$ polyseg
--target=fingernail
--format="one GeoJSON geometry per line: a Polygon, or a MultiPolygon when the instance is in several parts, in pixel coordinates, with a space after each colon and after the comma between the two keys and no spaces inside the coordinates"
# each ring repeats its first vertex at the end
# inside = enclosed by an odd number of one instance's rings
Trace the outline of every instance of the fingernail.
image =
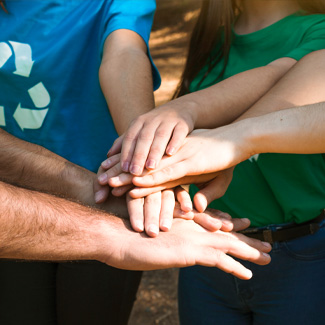
{"type": "Polygon", "coordinates": [[[185,202],[184,206],[187,210],[188,209],[192,210],[193,209],[193,205],[191,201],[186,203],[185,202]]]}
{"type": "Polygon", "coordinates": [[[169,149],[166,151],[166,154],[171,156],[172,155],[174,154],[175,150],[175,148],[173,147],[169,149]]]}
{"type": "Polygon", "coordinates": [[[251,279],[253,275],[252,271],[247,269],[245,273],[246,273],[246,277],[250,279],[250,277],[251,279]]]}
{"type": "Polygon", "coordinates": [[[129,170],[129,163],[128,162],[124,162],[122,165],[122,169],[124,172],[128,172],[129,170]]]}
{"type": "Polygon", "coordinates": [[[186,212],[187,213],[192,211],[192,206],[190,205],[185,205],[184,207],[183,205],[182,211],[186,212]]]}
{"type": "Polygon", "coordinates": [[[107,157],[109,157],[111,152],[111,151],[110,149],[107,153],[107,157]]]}
{"type": "Polygon", "coordinates": [[[262,253],[263,255],[264,256],[268,258],[270,258],[270,255],[266,253],[262,253]]]}
{"type": "Polygon", "coordinates": [[[262,243],[265,247],[270,248],[272,247],[270,243],[266,242],[262,242],[262,243]]]}
{"type": "Polygon", "coordinates": [[[141,171],[140,166],[136,165],[131,165],[130,168],[130,173],[134,174],[135,175],[140,175],[141,171]]]}
{"type": "Polygon", "coordinates": [[[101,166],[106,169],[108,169],[111,165],[111,160],[109,159],[107,159],[101,163],[101,166]]]}
{"type": "Polygon", "coordinates": [[[138,221],[134,223],[134,225],[137,230],[137,231],[141,231],[141,233],[144,229],[144,225],[143,222],[139,221],[138,221]]]}
{"type": "Polygon", "coordinates": [[[154,234],[154,235],[158,235],[159,230],[158,226],[157,226],[153,224],[151,226],[150,224],[147,230],[147,233],[154,234]]]}
{"type": "Polygon", "coordinates": [[[242,218],[241,220],[245,222],[246,223],[250,223],[250,220],[247,218],[242,218]]]}
{"type": "Polygon", "coordinates": [[[156,167],[156,163],[155,160],[151,159],[147,162],[147,165],[146,163],[147,168],[152,169],[154,169],[156,167]]]}
{"type": "Polygon", "coordinates": [[[161,229],[162,227],[164,231],[168,230],[167,231],[171,229],[172,223],[172,221],[171,220],[167,220],[163,222],[161,226],[161,229]]]}
{"type": "Polygon", "coordinates": [[[97,203],[101,201],[104,197],[104,192],[101,190],[95,193],[95,202],[97,203]]]}
{"type": "Polygon", "coordinates": [[[232,222],[226,219],[223,219],[222,222],[222,224],[227,225],[232,225],[232,222]]]}
{"type": "Polygon", "coordinates": [[[104,173],[102,174],[98,177],[98,181],[102,184],[107,184],[108,178],[106,174],[104,173]]]}
{"type": "Polygon", "coordinates": [[[225,223],[220,221],[221,220],[215,219],[211,219],[211,221],[214,225],[221,226],[223,224],[225,223]]]}

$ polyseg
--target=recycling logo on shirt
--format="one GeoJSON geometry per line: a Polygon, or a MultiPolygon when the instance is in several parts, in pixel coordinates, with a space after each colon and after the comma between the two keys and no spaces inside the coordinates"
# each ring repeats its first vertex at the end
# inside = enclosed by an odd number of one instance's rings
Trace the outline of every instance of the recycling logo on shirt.
{"type": "MultiPolygon", "coordinates": [[[[33,108],[22,107],[20,102],[17,103],[17,107],[13,115],[13,117],[23,132],[26,129],[37,129],[41,128],[49,109],[49,105],[51,101],[50,95],[42,82],[39,82],[29,89],[27,91],[35,107],[33,108]]],[[[16,70],[12,73],[29,79],[34,63],[32,56],[32,50],[29,44],[15,42],[13,41],[9,41],[7,42],[0,42],[0,69],[4,66],[6,62],[14,56],[16,69],[16,70]]],[[[4,107],[0,104],[0,126],[6,126],[6,123],[4,111],[4,107]]]]}

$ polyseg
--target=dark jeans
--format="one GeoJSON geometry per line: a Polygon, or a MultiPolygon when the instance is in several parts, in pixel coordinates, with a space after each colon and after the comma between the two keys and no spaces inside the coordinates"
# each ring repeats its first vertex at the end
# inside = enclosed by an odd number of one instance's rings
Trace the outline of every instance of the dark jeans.
{"type": "Polygon", "coordinates": [[[44,325],[48,324],[71,325],[87,325],[91,324],[98,325],[106,324],[118,325],[127,323],[136,295],[142,273],[116,269],[95,261],[88,261],[65,263],[19,262],[1,260],[0,265],[0,325],[44,325]]]}
{"type": "Polygon", "coordinates": [[[179,307],[181,324],[188,325],[207,325],[218,324],[227,325],[231,324],[238,325],[254,324],[265,325],[286,325],[290,324],[301,325],[311,324],[316,325],[325,325],[324,311],[325,301],[325,230],[324,225],[316,234],[306,236],[293,240],[274,244],[271,254],[271,263],[266,266],[260,266],[247,262],[241,262],[247,267],[253,271],[253,276],[251,280],[246,281],[238,279],[217,269],[197,266],[181,270],[179,286],[179,307]]]}

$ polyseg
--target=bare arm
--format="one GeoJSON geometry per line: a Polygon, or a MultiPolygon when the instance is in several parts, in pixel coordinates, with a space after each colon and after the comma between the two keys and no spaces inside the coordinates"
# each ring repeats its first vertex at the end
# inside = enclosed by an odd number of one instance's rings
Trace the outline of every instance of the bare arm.
{"type": "Polygon", "coordinates": [[[262,97],[296,64],[296,60],[289,58],[281,58],[265,66],[245,71],[224,80],[208,88],[184,96],[178,99],[184,103],[183,109],[190,108],[190,113],[194,122],[194,129],[213,128],[229,124],[235,120],[245,112],[262,97]],[[187,101],[190,105],[185,105],[187,101]]]}
{"type": "Polygon", "coordinates": [[[19,139],[0,129],[0,179],[6,182],[23,187],[62,196],[81,201],[90,205],[94,204],[93,197],[82,188],[92,188],[93,173],[81,167],[71,163],[65,159],[42,147],[19,139]]]}
{"type": "MultiPolygon", "coordinates": [[[[325,153],[325,102],[301,107],[286,109],[256,117],[247,118],[235,123],[216,129],[197,132],[189,136],[179,151],[172,157],[162,160],[160,168],[142,177],[134,177],[133,182],[138,186],[149,187],[164,184],[159,189],[197,181],[206,182],[210,177],[214,178],[217,174],[206,175],[206,180],[202,174],[214,173],[232,167],[256,154],[263,153],[279,153],[310,154],[325,153]],[[193,177],[184,177],[197,175],[197,179],[193,177]]],[[[138,189],[131,191],[132,196],[139,197],[154,192],[154,189],[138,189]]]]}
{"type": "Polygon", "coordinates": [[[120,135],[126,130],[132,120],[150,110],[154,107],[152,71],[151,64],[147,54],[148,49],[145,43],[141,37],[133,31],[121,29],[110,34],[105,43],[102,62],[99,73],[101,87],[109,107],[117,131],[120,135]]]}
{"type": "Polygon", "coordinates": [[[118,220],[97,210],[81,206],[76,203],[43,193],[16,187],[0,182],[0,194],[2,203],[0,209],[0,258],[8,258],[46,260],[103,259],[104,255],[104,246],[110,247],[111,238],[107,238],[108,242],[105,246],[99,227],[101,225],[105,227],[105,220],[110,226],[112,231],[118,226],[118,220]]]}
{"type": "MultiPolygon", "coordinates": [[[[240,118],[240,122],[219,128],[194,134],[187,138],[183,147],[173,157],[164,159],[160,167],[161,171],[133,180],[137,186],[153,186],[168,182],[187,175],[198,175],[222,170],[233,166],[255,154],[267,152],[290,153],[324,153],[324,103],[311,105],[307,105],[324,101],[325,70],[324,51],[318,51],[310,54],[304,58],[273,87],[268,93],[240,118]],[[295,105],[306,105],[305,107],[291,109],[295,105]]],[[[136,196],[151,193],[146,190],[139,190],[136,196]]],[[[191,182],[199,182],[199,175],[196,181],[192,177],[191,182]]],[[[184,179],[173,183],[177,185],[182,181],[187,181],[184,179]]]]}
{"type": "Polygon", "coordinates": [[[148,169],[155,169],[165,152],[170,155],[177,151],[188,133],[197,128],[211,128],[229,124],[241,115],[256,102],[297,62],[292,58],[281,58],[265,66],[242,72],[206,89],[183,96],[151,111],[133,121],[123,139],[123,145],[120,140],[112,147],[112,154],[117,153],[121,149],[121,162],[122,170],[140,176],[144,167],[148,169]]]}
{"type": "Polygon", "coordinates": [[[243,279],[251,278],[252,273],[225,253],[263,265],[269,263],[270,259],[268,255],[261,253],[270,251],[270,246],[244,236],[235,234],[218,232],[214,233],[207,233],[194,222],[177,219],[172,232],[165,233],[155,239],[130,231],[128,222],[97,210],[81,206],[79,204],[46,194],[19,188],[0,182],[0,198],[2,203],[0,207],[0,258],[6,258],[40,260],[52,260],[95,259],[116,267],[128,269],[153,269],[179,266],[180,267],[198,264],[218,267],[243,279]]]}
{"type": "Polygon", "coordinates": [[[297,106],[304,106],[325,101],[325,94],[324,90],[325,80],[325,50],[319,50],[309,54],[303,58],[269,91],[246,112],[239,117],[238,120],[261,115],[280,110],[297,106]]]}

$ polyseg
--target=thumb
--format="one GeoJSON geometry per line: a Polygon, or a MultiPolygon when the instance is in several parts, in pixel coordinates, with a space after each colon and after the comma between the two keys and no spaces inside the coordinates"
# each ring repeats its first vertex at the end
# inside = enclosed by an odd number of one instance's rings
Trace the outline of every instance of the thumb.
{"type": "Polygon", "coordinates": [[[203,212],[212,201],[221,197],[224,195],[232,179],[232,173],[233,169],[228,169],[219,174],[216,178],[205,184],[201,187],[200,191],[196,193],[193,199],[195,208],[200,212],[203,212]]]}

